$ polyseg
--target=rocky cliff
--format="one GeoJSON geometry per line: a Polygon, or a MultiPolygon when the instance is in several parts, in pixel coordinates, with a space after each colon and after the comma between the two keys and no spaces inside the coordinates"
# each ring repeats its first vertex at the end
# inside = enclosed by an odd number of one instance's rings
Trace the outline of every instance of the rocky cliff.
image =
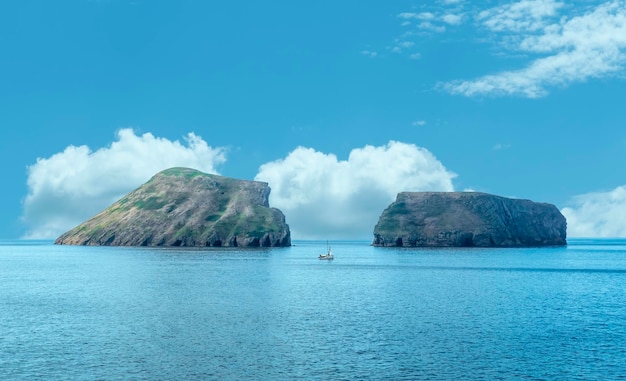
{"type": "Polygon", "coordinates": [[[215,246],[248,247],[291,246],[290,231],[282,211],[269,207],[268,199],[271,188],[264,182],[240,180],[209,174],[186,168],[171,168],[157,174],[147,182],[92,218],[60,236],[54,243],[70,245],[155,246],[215,246]]]}
{"type": "Polygon", "coordinates": [[[554,205],[527,200],[506,198],[483,193],[471,192],[404,192],[398,194],[397,199],[382,213],[374,230],[373,246],[430,247],[446,247],[451,246],[472,247],[520,247],[566,245],[566,221],[564,217],[554,205]]]}

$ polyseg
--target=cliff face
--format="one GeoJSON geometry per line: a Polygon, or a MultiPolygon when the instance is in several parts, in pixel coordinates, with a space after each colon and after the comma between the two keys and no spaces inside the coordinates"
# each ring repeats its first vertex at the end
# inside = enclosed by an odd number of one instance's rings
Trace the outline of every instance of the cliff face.
{"type": "Polygon", "coordinates": [[[172,168],[156,174],[153,178],[94,217],[60,236],[54,243],[70,245],[155,246],[215,246],[248,247],[291,246],[290,231],[282,211],[269,207],[268,199],[271,188],[264,182],[240,180],[209,174],[186,168],[172,168]]]}
{"type": "Polygon", "coordinates": [[[383,211],[374,230],[373,246],[432,247],[447,247],[451,246],[472,247],[518,247],[566,245],[566,221],[564,217],[554,205],[527,200],[506,198],[483,193],[469,192],[404,192],[398,194],[396,201],[383,211]]]}

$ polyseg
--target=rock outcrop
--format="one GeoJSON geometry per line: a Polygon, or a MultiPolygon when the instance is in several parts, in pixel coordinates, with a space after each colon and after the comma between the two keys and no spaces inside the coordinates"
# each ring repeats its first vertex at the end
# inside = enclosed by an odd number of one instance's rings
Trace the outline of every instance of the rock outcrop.
{"type": "Polygon", "coordinates": [[[234,179],[216,175],[212,175],[186,168],[171,168],[157,174],[147,182],[92,218],[60,236],[54,243],[68,245],[152,246],[181,246],[274,247],[291,245],[290,231],[282,212],[275,208],[270,208],[268,200],[270,189],[267,183],[234,179]]]}
{"type": "Polygon", "coordinates": [[[566,219],[554,205],[545,203],[538,203],[528,200],[507,198],[483,193],[471,192],[404,192],[398,194],[397,199],[382,213],[374,230],[373,246],[420,247],[522,247],[566,245],[566,219]]]}

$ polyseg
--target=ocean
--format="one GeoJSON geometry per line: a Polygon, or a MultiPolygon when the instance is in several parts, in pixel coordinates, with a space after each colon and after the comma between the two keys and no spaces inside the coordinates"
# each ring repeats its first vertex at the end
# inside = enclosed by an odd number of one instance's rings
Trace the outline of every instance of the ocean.
{"type": "Polygon", "coordinates": [[[326,251],[326,241],[295,241],[293,247],[251,250],[223,249],[142,248],[56,246],[47,241],[0,241],[0,380],[508,380],[615,380],[626,376],[626,240],[569,240],[568,247],[508,249],[457,248],[443,249],[375,248],[365,241],[330,241],[336,258],[332,261],[319,261],[317,256],[326,251]]]}

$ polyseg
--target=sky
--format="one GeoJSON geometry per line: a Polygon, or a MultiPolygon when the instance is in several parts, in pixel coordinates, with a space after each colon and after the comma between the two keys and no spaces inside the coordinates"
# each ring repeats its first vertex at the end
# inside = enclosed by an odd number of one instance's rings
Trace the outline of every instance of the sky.
{"type": "Polygon", "coordinates": [[[476,191],[555,204],[568,220],[568,237],[626,237],[626,1],[471,1],[457,0],[409,1],[284,1],[34,0],[0,2],[0,161],[2,168],[0,238],[52,239],[99,212],[164,169],[179,165],[234,178],[269,182],[271,206],[282,209],[295,239],[371,239],[379,214],[403,191],[476,191]]]}

